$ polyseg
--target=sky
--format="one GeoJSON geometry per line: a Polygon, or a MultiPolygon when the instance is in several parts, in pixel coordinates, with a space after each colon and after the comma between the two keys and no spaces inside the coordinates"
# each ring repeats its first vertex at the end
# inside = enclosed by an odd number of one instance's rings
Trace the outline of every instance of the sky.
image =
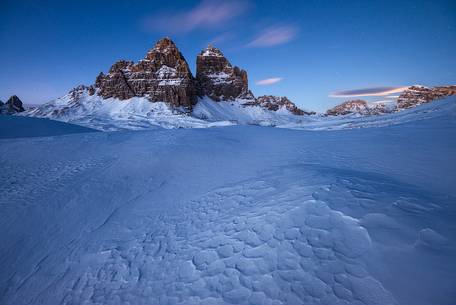
{"type": "Polygon", "coordinates": [[[456,1],[327,1],[323,0],[291,1],[266,0],[200,1],[20,1],[0,0],[0,100],[5,101],[11,95],[16,94],[27,104],[43,103],[63,95],[79,84],[91,85],[100,71],[106,72],[115,61],[121,59],[138,61],[162,37],[167,36],[173,39],[195,73],[196,55],[210,43],[221,50],[232,64],[247,70],[250,88],[256,96],[267,94],[286,96],[303,109],[323,111],[345,100],[358,98],[376,101],[396,96],[401,87],[417,84],[428,86],[456,84],[456,1]]]}

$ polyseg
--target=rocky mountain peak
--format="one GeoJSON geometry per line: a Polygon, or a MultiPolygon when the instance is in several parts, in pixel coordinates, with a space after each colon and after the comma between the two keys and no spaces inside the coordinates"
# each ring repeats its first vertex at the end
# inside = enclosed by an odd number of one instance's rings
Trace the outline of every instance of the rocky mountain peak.
{"type": "Polygon", "coordinates": [[[297,115],[311,115],[316,113],[314,112],[307,112],[300,109],[291,101],[286,97],[281,97],[269,95],[259,96],[255,101],[254,104],[262,107],[271,111],[277,111],[281,109],[286,109],[291,113],[297,115]]]}
{"type": "Polygon", "coordinates": [[[168,37],[165,37],[161,39],[156,43],[154,48],[153,49],[161,52],[165,52],[168,50],[177,50],[177,48],[174,42],[168,37]]]}
{"type": "Polygon", "coordinates": [[[330,109],[326,113],[326,115],[336,116],[341,115],[355,114],[364,115],[378,115],[382,114],[391,113],[397,110],[396,103],[394,100],[388,101],[383,101],[373,102],[369,103],[364,100],[356,99],[358,100],[350,100],[342,103],[330,109]]]}
{"type": "Polygon", "coordinates": [[[434,100],[440,99],[452,95],[456,95],[456,85],[442,86],[430,88],[418,85],[415,85],[410,87],[406,90],[399,96],[397,101],[399,109],[411,108],[424,103],[428,103],[434,100]]]}
{"type": "Polygon", "coordinates": [[[216,48],[209,44],[207,48],[201,51],[200,55],[203,56],[209,56],[220,57],[224,57],[223,53],[217,48],[216,48]]]}
{"type": "Polygon", "coordinates": [[[215,101],[226,100],[233,100],[237,98],[243,98],[254,99],[253,95],[248,88],[248,81],[247,72],[236,66],[232,66],[220,50],[214,47],[209,45],[206,49],[202,50],[197,57],[197,69],[196,76],[198,95],[201,96],[207,96],[215,101]]]}
{"type": "Polygon", "coordinates": [[[328,115],[344,115],[357,113],[358,114],[368,114],[368,103],[364,100],[356,99],[358,100],[352,100],[346,101],[330,109],[325,113],[328,115]]]}
{"type": "Polygon", "coordinates": [[[0,113],[5,114],[12,114],[21,112],[25,111],[22,101],[15,95],[13,95],[8,99],[6,103],[4,103],[0,101],[0,113]]]}
{"type": "Polygon", "coordinates": [[[96,79],[95,86],[98,90],[98,94],[105,98],[113,97],[123,100],[135,97],[146,97],[152,102],[164,102],[176,107],[183,107],[189,109],[196,103],[196,91],[193,77],[185,59],[176,46],[173,41],[168,38],[163,38],[146,54],[145,58],[137,63],[130,61],[121,60],[113,64],[109,71],[106,75],[102,73],[96,79]]]}

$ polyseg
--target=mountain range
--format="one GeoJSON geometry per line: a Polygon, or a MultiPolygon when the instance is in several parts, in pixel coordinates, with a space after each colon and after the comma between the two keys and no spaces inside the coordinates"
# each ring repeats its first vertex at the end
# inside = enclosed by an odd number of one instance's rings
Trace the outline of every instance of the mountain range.
{"type": "Polygon", "coordinates": [[[366,116],[393,113],[441,98],[456,94],[456,86],[446,86],[431,88],[420,86],[412,86],[405,90],[397,99],[385,102],[369,103],[363,100],[347,101],[328,110],[324,116],[314,112],[302,110],[286,97],[268,95],[256,97],[249,89],[248,74],[245,70],[231,64],[220,50],[210,45],[198,54],[196,60],[196,76],[193,75],[185,58],[171,39],[163,37],[147,53],[144,58],[137,62],[122,60],[115,62],[106,73],[101,72],[96,78],[94,84],[88,86],[80,85],[70,91],[67,95],[22,113],[24,116],[43,117],[77,124],[101,130],[138,129],[150,128],[156,126],[168,128],[192,128],[239,124],[250,124],[268,126],[279,126],[293,124],[304,124],[322,119],[326,116],[345,116],[349,115],[366,116]]]}

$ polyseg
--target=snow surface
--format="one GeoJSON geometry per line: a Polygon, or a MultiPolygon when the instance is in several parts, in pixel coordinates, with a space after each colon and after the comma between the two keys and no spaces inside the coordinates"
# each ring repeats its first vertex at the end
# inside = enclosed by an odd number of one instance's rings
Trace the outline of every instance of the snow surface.
{"type": "Polygon", "coordinates": [[[160,128],[204,128],[216,126],[220,126],[233,125],[229,122],[208,122],[191,116],[183,111],[177,109],[173,109],[165,103],[161,102],[152,103],[145,97],[135,97],[124,101],[113,98],[103,99],[96,95],[90,96],[85,90],[78,99],[75,99],[69,94],[34,109],[21,113],[21,115],[36,117],[47,118],[72,123],[91,128],[103,131],[128,130],[136,130],[160,128]]]}
{"type": "MultiPolygon", "coordinates": [[[[225,126],[237,124],[248,125],[273,126],[283,128],[306,130],[327,130],[378,127],[387,126],[435,117],[454,110],[456,106],[456,97],[454,96],[427,104],[389,114],[364,116],[356,114],[341,116],[307,115],[300,116],[292,114],[286,107],[282,107],[276,111],[271,111],[259,106],[247,105],[253,101],[246,99],[240,99],[216,102],[207,97],[200,98],[191,113],[181,109],[175,109],[162,102],[151,102],[145,97],[137,97],[126,100],[119,100],[114,98],[104,99],[97,95],[89,95],[87,91],[82,91],[77,99],[71,93],[36,108],[28,110],[18,115],[52,119],[75,124],[103,131],[130,130],[139,130],[161,128],[173,129],[178,128],[203,128],[225,126]]],[[[163,74],[170,72],[172,68],[165,68],[163,74]]],[[[175,79],[164,79],[163,82],[173,82],[175,79]]]]}
{"type": "Polygon", "coordinates": [[[396,117],[399,123],[381,128],[309,131],[247,126],[235,126],[205,129],[153,130],[74,134],[64,136],[0,140],[0,229],[0,304],[366,304],[451,305],[456,298],[456,188],[456,112],[452,103],[444,102],[436,104],[437,110],[416,112],[396,117]]]}
{"type": "Polygon", "coordinates": [[[447,98],[429,103],[420,105],[416,107],[389,114],[362,116],[356,114],[341,116],[313,116],[309,119],[300,122],[294,121],[282,124],[276,127],[304,130],[335,130],[361,128],[382,127],[402,124],[410,122],[451,115],[453,116],[456,111],[456,96],[452,96],[447,98]]]}
{"type": "Polygon", "coordinates": [[[275,126],[292,123],[298,125],[314,120],[312,118],[308,117],[293,115],[287,110],[282,108],[277,111],[270,111],[259,106],[246,106],[245,103],[250,102],[250,100],[239,99],[232,101],[227,101],[215,102],[206,97],[199,100],[192,113],[195,117],[212,122],[223,121],[229,121],[235,123],[235,124],[269,126],[275,126]]]}
{"type": "Polygon", "coordinates": [[[53,136],[76,133],[93,132],[97,130],[91,129],[76,125],[64,123],[53,120],[28,117],[24,117],[8,115],[0,115],[0,139],[7,138],[32,137],[53,136]]]}

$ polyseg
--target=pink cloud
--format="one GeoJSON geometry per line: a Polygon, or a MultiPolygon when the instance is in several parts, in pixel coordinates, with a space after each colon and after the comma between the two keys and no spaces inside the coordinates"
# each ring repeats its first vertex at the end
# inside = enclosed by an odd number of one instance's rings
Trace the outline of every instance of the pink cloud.
{"type": "Polygon", "coordinates": [[[271,85],[279,82],[284,79],[280,77],[273,77],[275,78],[270,78],[261,80],[254,82],[258,85],[271,85]]]}
{"type": "Polygon", "coordinates": [[[400,93],[409,88],[409,86],[403,86],[401,87],[382,87],[364,88],[360,89],[348,90],[334,92],[329,95],[331,97],[366,97],[371,96],[375,97],[382,96],[388,96],[395,93],[400,93]]]}
{"type": "Polygon", "coordinates": [[[232,1],[204,0],[195,7],[187,11],[169,14],[164,13],[146,18],[144,21],[144,26],[146,30],[159,30],[176,33],[181,33],[188,32],[200,28],[218,26],[240,15],[246,11],[248,2],[244,1],[232,1]]]}
{"type": "Polygon", "coordinates": [[[266,29],[261,33],[257,37],[247,44],[248,47],[266,47],[278,45],[283,44],[289,42],[295,38],[298,32],[297,28],[293,26],[285,25],[270,27],[266,29]]]}

